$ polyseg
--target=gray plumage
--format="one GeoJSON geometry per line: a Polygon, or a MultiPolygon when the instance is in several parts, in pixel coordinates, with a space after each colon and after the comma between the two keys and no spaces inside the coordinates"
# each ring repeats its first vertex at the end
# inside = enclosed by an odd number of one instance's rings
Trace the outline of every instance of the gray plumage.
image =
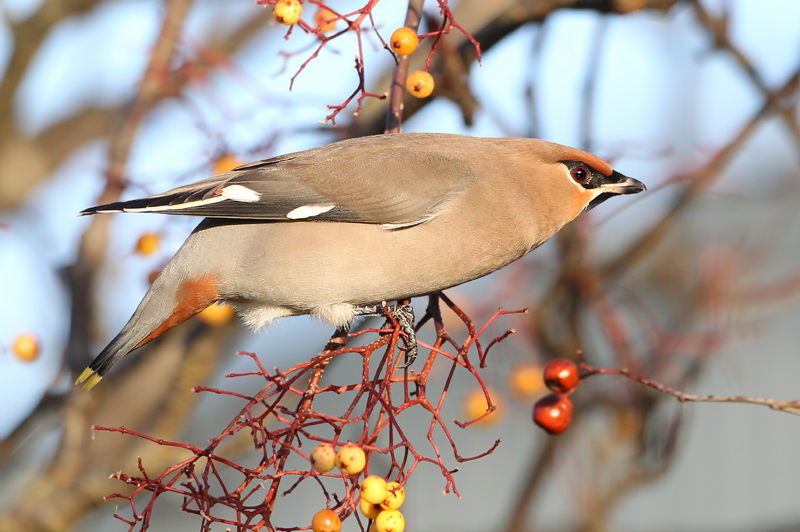
{"type": "Polygon", "coordinates": [[[349,324],[360,306],[433,293],[491,273],[539,246],[583,210],[615,194],[635,193],[645,189],[641,183],[613,171],[607,163],[585,152],[533,139],[484,139],[442,134],[397,134],[354,139],[243,166],[227,173],[147,198],[92,208],[81,214],[112,212],[156,212],[205,216],[150,289],[131,320],[80,378],[91,388],[118,359],[218,300],[236,305],[247,324],[256,328],[285,315],[313,314],[336,327],[349,324]]]}

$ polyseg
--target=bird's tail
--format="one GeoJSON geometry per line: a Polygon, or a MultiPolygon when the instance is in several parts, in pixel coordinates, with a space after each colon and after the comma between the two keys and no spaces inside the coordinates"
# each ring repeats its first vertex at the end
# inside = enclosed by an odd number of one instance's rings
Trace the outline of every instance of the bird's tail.
{"type": "Polygon", "coordinates": [[[76,384],[84,383],[83,391],[88,390],[95,386],[110,369],[118,361],[132,351],[148,343],[201,311],[216,301],[219,297],[215,280],[210,275],[194,279],[182,278],[175,272],[169,271],[169,264],[155,281],[131,318],[121,331],[103,350],[84,371],[77,380],[76,384]]]}

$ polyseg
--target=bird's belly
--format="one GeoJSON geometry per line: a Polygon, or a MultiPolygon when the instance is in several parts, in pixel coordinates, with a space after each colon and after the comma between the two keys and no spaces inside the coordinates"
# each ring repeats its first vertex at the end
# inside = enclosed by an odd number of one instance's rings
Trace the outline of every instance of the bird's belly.
{"type": "Polygon", "coordinates": [[[480,232],[493,230],[486,223],[465,229],[471,238],[458,240],[454,235],[466,232],[462,222],[457,226],[442,216],[427,223],[404,229],[389,231],[374,225],[333,222],[254,223],[228,224],[207,223],[192,235],[194,241],[188,246],[205,248],[203,255],[210,260],[200,267],[206,271],[220,271],[220,296],[242,307],[260,310],[262,316],[315,313],[327,309],[335,315],[347,314],[335,305],[360,305],[424,295],[448,288],[487,274],[514,260],[529,250],[512,242],[501,248],[486,245],[498,240],[480,232]]]}

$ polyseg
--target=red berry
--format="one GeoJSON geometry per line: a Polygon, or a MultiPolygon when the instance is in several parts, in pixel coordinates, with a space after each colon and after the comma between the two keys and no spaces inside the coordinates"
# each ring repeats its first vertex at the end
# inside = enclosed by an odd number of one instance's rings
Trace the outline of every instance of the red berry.
{"type": "Polygon", "coordinates": [[[568,397],[556,394],[549,394],[535,403],[533,413],[533,418],[534,422],[550,434],[560,434],[568,428],[571,422],[573,407],[571,402],[568,397]]]}
{"type": "Polygon", "coordinates": [[[570,359],[559,358],[551,361],[544,366],[543,375],[544,381],[548,388],[557,393],[567,393],[576,388],[580,381],[580,377],[578,367],[570,359]]]}

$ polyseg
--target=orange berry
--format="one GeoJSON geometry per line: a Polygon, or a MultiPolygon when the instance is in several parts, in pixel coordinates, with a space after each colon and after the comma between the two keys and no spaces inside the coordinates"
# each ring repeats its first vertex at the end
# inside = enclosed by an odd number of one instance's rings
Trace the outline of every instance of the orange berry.
{"type": "Polygon", "coordinates": [[[297,0],[281,0],[274,6],[274,16],[277,21],[285,25],[294,25],[300,20],[302,12],[302,4],[297,0]]]}
{"type": "Polygon", "coordinates": [[[18,336],[14,341],[12,349],[17,358],[21,361],[26,363],[35,361],[39,356],[40,352],[39,343],[35,335],[29,333],[25,333],[18,336]]]}
{"type": "Polygon", "coordinates": [[[312,528],[313,532],[340,532],[342,527],[341,521],[338,515],[331,510],[325,509],[316,513],[312,521],[312,528]]]}
{"type": "Polygon", "coordinates": [[[370,503],[362,498],[359,504],[359,507],[363,515],[368,519],[372,519],[374,520],[383,509],[380,505],[370,503]]]}
{"type": "Polygon", "coordinates": [[[158,250],[160,243],[160,238],[158,234],[152,233],[145,233],[138,239],[136,246],[136,252],[145,256],[153,254],[158,250]]]}
{"type": "Polygon", "coordinates": [[[560,358],[552,360],[545,365],[543,372],[544,381],[548,388],[557,393],[566,393],[571,391],[580,383],[580,377],[578,369],[574,362],[568,359],[560,358]]]}
{"type": "Polygon", "coordinates": [[[383,511],[375,518],[375,528],[377,532],[403,532],[405,528],[405,522],[403,514],[397,510],[392,510],[388,511],[383,511]]]}
{"type": "Polygon", "coordinates": [[[416,32],[412,29],[407,27],[403,27],[396,30],[392,35],[390,41],[390,46],[395,53],[402,56],[406,56],[412,54],[417,49],[419,42],[416,32]]]}
{"type": "Polygon", "coordinates": [[[518,397],[524,399],[529,399],[535,396],[545,388],[545,384],[542,375],[543,370],[540,365],[533,363],[524,363],[513,368],[510,378],[510,387],[513,393],[518,397]]]}
{"type": "Polygon", "coordinates": [[[387,495],[382,503],[379,506],[385,510],[396,510],[404,504],[405,496],[405,489],[397,482],[391,482],[387,484],[387,495]]]}
{"type": "Polygon", "coordinates": [[[320,27],[320,32],[324,33],[332,31],[336,28],[336,15],[330,10],[324,6],[319,6],[319,8],[316,12],[313,20],[315,25],[320,27]]]}
{"type": "Polygon", "coordinates": [[[336,453],[332,445],[328,444],[319,444],[312,452],[310,456],[310,461],[313,468],[317,471],[323,473],[331,471],[336,466],[336,453]]]}
{"type": "Polygon", "coordinates": [[[349,475],[361,473],[366,465],[366,459],[364,451],[358,446],[348,443],[341,448],[336,454],[336,465],[342,472],[349,475]]]}
{"type": "Polygon", "coordinates": [[[231,322],[235,315],[235,311],[234,307],[223,303],[215,302],[198,314],[198,319],[207,325],[212,326],[219,326],[227,324],[231,322]]]}
{"type": "Polygon", "coordinates": [[[239,166],[242,166],[242,162],[234,156],[225,154],[218,158],[214,163],[213,170],[215,174],[222,174],[230,171],[239,166]]]}
{"type": "Polygon", "coordinates": [[[554,393],[548,395],[536,402],[534,406],[533,417],[534,422],[549,433],[555,435],[563,432],[570,426],[573,409],[572,404],[568,397],[554,393]]]}
{"type": "Polygon", "coordinates": [[[163,269],[155,269],[148,274],[148,278],[149,284],[151,284],[152,285],[160,274],[162,270],[163,269]]]}
{"type": "Polygon", "coordinates": [[[407,89],[412,95],[418,98],[424,98],[430,96],[434,88],[434,81],[432,77],[429,73],[422,71],[414,71],[407,79],[407,89]]]}
{"type": "Polygon", "coordinates": [[[379,504],[383,502],[387,495],[387,484],[385,480],[378,476],[372,475],[365,478],[362,482],[360,487],[362,499],[367,501],[372,504],[379,504]]]}
{"type": "MultiPolygon", "coordinates": [[[[482,389],[476,388],[469,392],[464,401],[464,415],[466,419],[471,420],[475,419],[485,414],[488,407],[484,393],[482,389]]],[[[479,425],[490,425],[499,421],[501,417],[499,413],[500,405],[497,399],[497,395],[493,390],[489,390],[489,394],[492,398],[493,404],[497,409],[477,423],[479,425]]]]}

